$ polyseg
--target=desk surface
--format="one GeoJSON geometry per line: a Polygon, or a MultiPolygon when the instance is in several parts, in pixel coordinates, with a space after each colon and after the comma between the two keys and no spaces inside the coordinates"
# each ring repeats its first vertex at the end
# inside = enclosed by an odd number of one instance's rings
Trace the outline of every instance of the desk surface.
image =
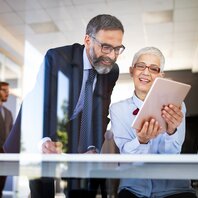
{"type": "Polygon", "coordinates": [[[39,177],[43,176],[48,177],[63,177],[86,178],[141,178],[164,179],[198,179],[198,155],[182,154],[184,155],[176,155],[172,154],[168,155],[162,155],[152,154],[140,155],[100,154],[43,154],[0,154],[0,175],[11,175],[33,177],[39,177]]]}

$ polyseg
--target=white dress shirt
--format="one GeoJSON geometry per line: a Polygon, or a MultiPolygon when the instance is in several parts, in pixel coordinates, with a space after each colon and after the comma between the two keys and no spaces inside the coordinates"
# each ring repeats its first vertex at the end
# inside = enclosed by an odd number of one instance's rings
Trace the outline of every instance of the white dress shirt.
{"type": "MultiPolygon", "coordinates": [[[[83,80],[81,89],[80,96],[78,100],[78,102],[75,108],[72,117],[71,115],[71,119],[74,119],[83,108],[84,100],[85,85],[88,78],[89,70],[90,69],[92,69],[92,67],[88,59],[86,52],[86,51],[84,48],[83,55],[83,64],[84,68],[83,69],[83,80]]],[[[93,85],[93,90],[94,90],[96,82],[96,77],[95,77],[93,85]]]]}

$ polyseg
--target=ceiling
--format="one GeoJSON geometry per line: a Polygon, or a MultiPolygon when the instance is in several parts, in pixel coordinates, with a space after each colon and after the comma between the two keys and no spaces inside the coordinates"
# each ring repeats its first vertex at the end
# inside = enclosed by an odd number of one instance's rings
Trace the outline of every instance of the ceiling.
{"type": "Polygon", "coordinates": [[[198,72],[198,0],[0,0],[0,51],[22,66],[24,62],[25,43],[29,43],[43,55],[50,48],[71,44],[75,42],[83,43],[86,25],[91,18],[99,14],[106,13],[114,15],[122,21],[125,29],[123,44],[126,48],[123,54],[119,57],[118,62],[120,67],[121,73],[127,73],[133,57],[134,53],[141,48],[147,46],[154,46],[159,48],[164,54],[166,59],[165,70],[180,70],[189,69],[194,72],[198,72]]]}

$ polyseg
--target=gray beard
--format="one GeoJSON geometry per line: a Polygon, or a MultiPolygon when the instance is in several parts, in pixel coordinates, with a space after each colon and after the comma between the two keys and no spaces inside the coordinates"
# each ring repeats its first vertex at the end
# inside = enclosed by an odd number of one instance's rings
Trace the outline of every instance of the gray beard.
{"type": "Polygon", "coordinates": [[[94,63],[94,59],[96,59],[96,56],[93,48],[94,47],[90,48],[90,56],[92,60],[92,65],[97,72],[97,73],[102,74],[106,74],[110,72],[113,67],[114,64],[110,66],[106,67],[108,66],[100,65],[96,64],[98,63],[94,64],[93,61],[94,63]]]}
{"type": "Polygon", "coordinates": [[[108,67],[104,66],[102,66],[96,65],[98,66],[93,66],[97,72],[97,73],[102,74],[106,74],[110,72],[113,67],[113,65],[108,67]]]}

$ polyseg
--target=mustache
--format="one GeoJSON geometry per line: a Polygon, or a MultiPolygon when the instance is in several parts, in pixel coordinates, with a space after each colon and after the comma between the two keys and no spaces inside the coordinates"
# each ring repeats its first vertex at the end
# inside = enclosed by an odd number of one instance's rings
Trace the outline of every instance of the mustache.
{"type": "Polygon", "coordinates": [[[98,57],[95,61],[95,63],[98,63],[102,61],[109,62],[112,66],[116,61],[116,59],[112,59],[108,57],[105,57],[102,56],[98,57]]]}

